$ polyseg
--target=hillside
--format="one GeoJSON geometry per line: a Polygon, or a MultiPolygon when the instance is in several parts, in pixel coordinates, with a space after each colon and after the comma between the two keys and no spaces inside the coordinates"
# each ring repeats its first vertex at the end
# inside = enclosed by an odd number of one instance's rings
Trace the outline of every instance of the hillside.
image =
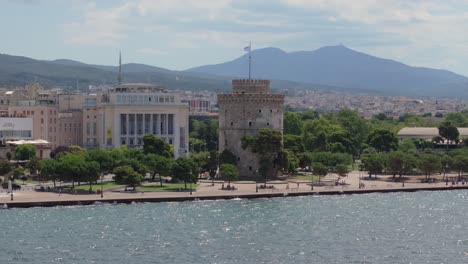
{"type": "MultiPolygon", "coordinates": [[[[288,53],[276,48],[266,48],[252,51],[252,78],[272,78],[303,83],[310,83],[355,89],[368,90],[383,94],[394,95],[448,97],[459,97],[468,98],[468,79],[464,76],[445,70],[416,67],[412,67],[396,61],[378,58],[339,45],[335,46],[324,47],[314,51],[301,51],[288,53]]],[[[248,53],[236,59],[220,64],[203,66],[192,68],[186,71],[211,74],[222,76],[231,76],[244,77],[248,75],[248,53]]]]}

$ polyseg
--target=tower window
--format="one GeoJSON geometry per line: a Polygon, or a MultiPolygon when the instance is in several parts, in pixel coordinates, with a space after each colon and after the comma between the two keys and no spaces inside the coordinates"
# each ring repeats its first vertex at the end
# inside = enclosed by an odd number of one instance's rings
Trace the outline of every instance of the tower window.
{"type": "Polygon", "coordinates": [[[249,171],[252,171],[252,166],[249,166],[249,171]]]}
{"type": "Polygon", "coordinates": [[[267,122],[267,126],[271,125],[269,124],[271,123],[267,122]]]}
{"type": "Polygon", "coordinates": [[[271,108],[270,111],[271,114],[273,112],[271,108]]]}
{"type": "Polygon", "coordinates": [[[231,122],[230,125],[233,126],[233,122],[231,122]]]}
{"type": "Polygon", "coordinates": [[[253,126],[252,125],[252,122],[249,122],[249,127],[253,126]]]}
{"type": "Polygon", "coordinates": [[[259,113],[263,112],[261,111],[263,110],[259,109],[259,113]]]}
{"type": "Polygon", "coordinates": [[[240,157],[237,157],[237,161],[240,161],[240,157]]]}

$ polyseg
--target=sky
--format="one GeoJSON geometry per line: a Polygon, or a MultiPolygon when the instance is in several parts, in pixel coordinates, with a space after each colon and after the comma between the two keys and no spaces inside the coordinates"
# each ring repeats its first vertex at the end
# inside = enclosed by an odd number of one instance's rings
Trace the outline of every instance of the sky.
{"type": "Polygon", "coordinates": [[[244,54],[243,48],[251,41],[253,49],[268,47],[277,47],[286,51],[313,50],[326,46],[342,44],[350,48],[376,56],[395,60],[414,66],[446,69],[468,76],[468,1],[456,0],[257,0],[101,0],[97,1],[77,0],[0,0],[0,53],[25,56],[37,59],[49,60],[65,58],[93,64],[117,65],[119,51],[121,51],[123,63],[136,62],[177,70],[181,70],[201,65],[220,63],[234,59],[244,54]]]}

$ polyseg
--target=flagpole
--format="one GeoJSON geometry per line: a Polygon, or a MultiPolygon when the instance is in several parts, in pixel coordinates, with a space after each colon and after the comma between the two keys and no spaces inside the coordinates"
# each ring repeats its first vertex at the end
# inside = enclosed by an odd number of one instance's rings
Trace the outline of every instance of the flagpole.
{"type": "Polygon", "coordinates": [[[251,78],[251,42],[249,42],[249,81],[251,78]]]}

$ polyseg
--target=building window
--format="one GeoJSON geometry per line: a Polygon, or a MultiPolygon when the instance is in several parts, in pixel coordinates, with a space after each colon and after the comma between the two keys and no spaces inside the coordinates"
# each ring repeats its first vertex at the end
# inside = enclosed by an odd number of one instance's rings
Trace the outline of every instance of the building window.
{"type": "Polygon", "coordinates": [[[271,108],[270,111],[271,114],[273,112],[271,108]]]}
{"type": "Polygon", "coordinates": [[[86,124],[86,135],[89,136],[90,135],[90,131],[91,127],[90,129],[90,124],[88,121],[86,124]]]}
{"type": "Polygon", "coordinates": [[[249,127],[253,126],[252,125],[252,122],[249,122],[249,127]]]}
{"type": "Polygon", "coordinates": [[[249,166],[249,171],[252,171],[252,166],[249,166]]]}
{"type": "Polygon", "coordinates": [[[43,115],[43,110],[41,110],[41,115],[43,115]]]}
{"type": "Polygon", "coordinates": [[[237,157],[237,161],[240,161],[240,157],[237,157]]]}
{"type": "Polygon", "coordinates": [[[231,122],[230,125],[233,126],[233,122],[231,122]]]}
{"type": "Polygon", "coordinates": [[[260,114],[262,111],[261,109],[258,110],[260,114]]]}
{"type": "Polygon", "coordinates": [[[45,123],[44,122],[44,119],[42,117],[41,119],[41,124],[45,123]]]}
{"type": "Polygon", "coordinates": [[[267,122],[267,126],[271,125],[269,124],[271,123],[267,122]]]}

